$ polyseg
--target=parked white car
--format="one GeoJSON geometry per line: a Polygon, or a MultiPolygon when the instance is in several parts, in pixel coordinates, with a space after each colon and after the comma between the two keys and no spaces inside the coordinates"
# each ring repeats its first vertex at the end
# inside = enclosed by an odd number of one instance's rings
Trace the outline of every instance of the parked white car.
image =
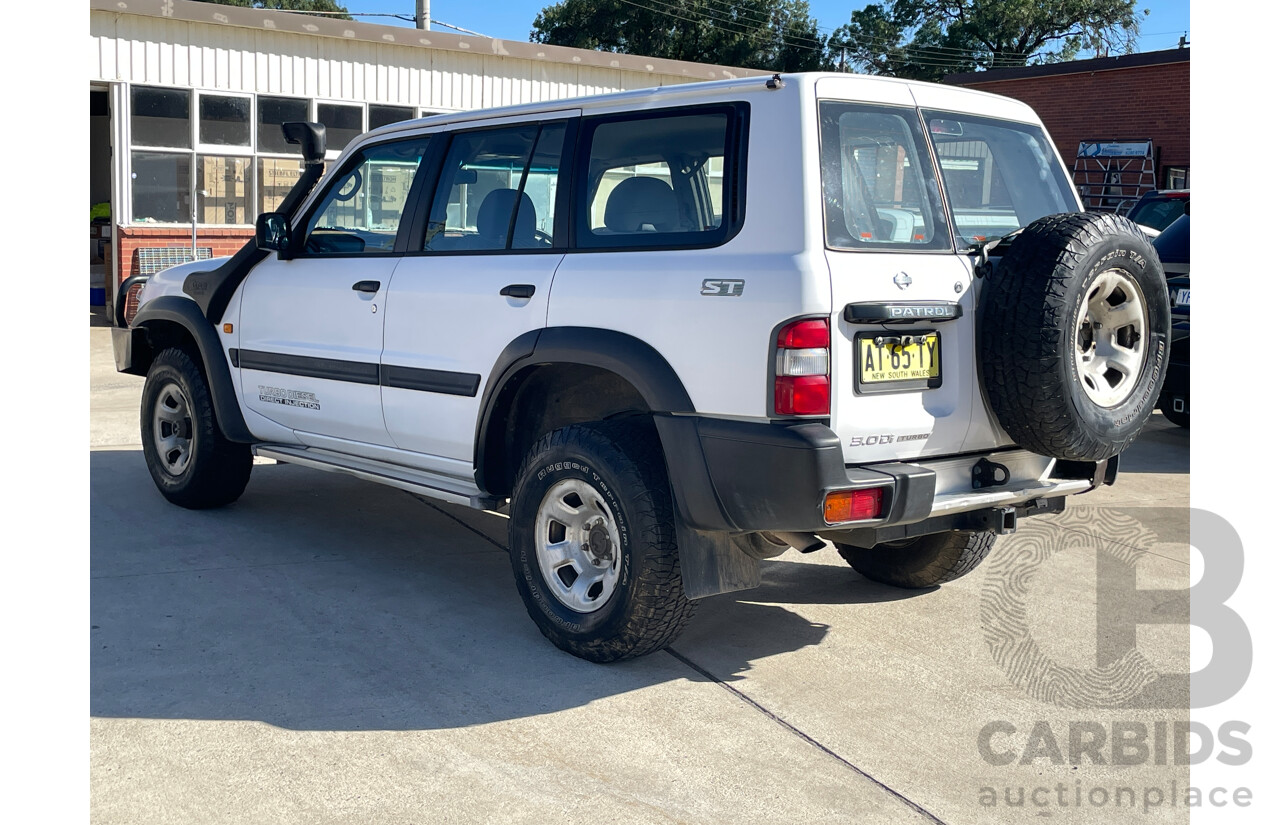
{"type": "Polygon", "coordinates": [[[232,258],[177,266],[150,280],[131,328],[113,330],[118,369],[146,376],[141,421],[145,458],[160,492],[182,507],[223,506],[242,495],[255,455],[356,476],[450,502],[507,511],[515,582],[541,632],[562,649],[596,662],[623,659],[666,647],[692,617],[697,598],[758,585],[760,559],[831,543],[865,577],[904,587],[931,587],[971,571],[1021,516],[1062,511],[1065,497],[1113,481],[1117,458],[1150,416],[1166,371],[1170,311],[1160,264],[1145,235],[1123,217],[1085,213],[1041,122],[1026,104],[970,90],[870,77],[814,74],[703,83],[437,117],[385,126],[353,142],[322,178],[323,127],[289,123],[286,132],[308,158],[304,175],[277,212],[259,216],[257,238],[232,258]]]}

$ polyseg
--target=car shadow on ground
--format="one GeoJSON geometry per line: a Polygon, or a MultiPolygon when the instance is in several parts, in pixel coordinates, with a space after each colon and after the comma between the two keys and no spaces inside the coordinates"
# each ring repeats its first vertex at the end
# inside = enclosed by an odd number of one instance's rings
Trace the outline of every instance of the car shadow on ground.
{"type": "MultiPolygon", "coordinates": [[[[445,509],[425,505],[402,492],[336,475],[285,465],[258,466],[242,500],[218,511],[187,511],[164,502],[150,481],[140,451],[91,451],[91,712],[93,716],[259,721],[295,730],[410,730],[459,727],[550,713],[663,682],[706,678],[666,652],[610,666],[593,665],[561,652],[541,637],[516,593],[506,552],[492,537],[464,524],[445,509]]],[[[767,563],[762,588],[705,599],[693,621],[734,628],[740,658],[716,668],[740,678],[758,660],[821,643],[829,628],[788,609],[787,603],[870,603],[910,597],[912,593],[875,585],[843,567],[775,561],[767,563]]],[[[699,645],[676,645],[682,655],[697,660],[699,645]]]]}

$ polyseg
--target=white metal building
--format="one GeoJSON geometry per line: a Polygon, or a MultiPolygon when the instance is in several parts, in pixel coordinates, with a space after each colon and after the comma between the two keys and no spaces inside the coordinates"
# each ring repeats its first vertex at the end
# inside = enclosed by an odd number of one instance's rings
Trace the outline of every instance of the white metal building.
{"type": "Polygon", "coordinates": [[[91,0],[91,204],[110,202],[112,240],[101,245],[110,292],[138,268],[138,248],[159,247],[189,254],[193,245],[214,255],[230,254],[250,235],[257,212],[272,209],[300,173],[298,154],[280,137],[279,122],[314,119],[326,124],[331,158],[353,137],[377,125],[436,112],[481,108],[760,73],[749,70],[476,37],[181,0],[91,0]]]}

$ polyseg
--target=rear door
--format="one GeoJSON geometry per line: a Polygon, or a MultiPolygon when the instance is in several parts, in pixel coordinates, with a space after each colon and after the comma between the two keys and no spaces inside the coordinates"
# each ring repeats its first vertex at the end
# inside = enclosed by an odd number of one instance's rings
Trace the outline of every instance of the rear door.
{"type": "Polygon", "coordinates": [[[430,465],[441,472],[472,476],[475,430],[485,382],[504,348],[519,335],[545,326],[551,281],[564,254],[563,220],[558,209],[568,192],[559,182],[564,154],[572,142],[574,110],[544,116],[542,122],[520,122],[435,137],[448,143],[425,221],[418,221],[405,258],[396,271],[387,299],[382,398],[385,421],[395,447],[439,458],[430,465]]]}
{"type": "Polygon", "coordinates": [[[850,462],[879,461],[958,453],[967,450],[976,390],[973,275],[968,259],[955,251],[934,169],[918,113],[907,96],[900,100],[873,104],[820,100],[820,161],[822,169],[825,230],[832,286],[832,422],[850,462]]]}

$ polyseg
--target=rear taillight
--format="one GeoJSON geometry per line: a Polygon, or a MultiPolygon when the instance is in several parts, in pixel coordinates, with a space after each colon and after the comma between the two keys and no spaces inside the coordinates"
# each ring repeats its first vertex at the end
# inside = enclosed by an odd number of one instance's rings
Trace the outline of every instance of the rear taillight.
{"type": "Polygon", "coordinates": [[[787,324],[778,332],[776,356],[774,367],[774,412],[778,415],[828,415],[830,411],[830,330],[828,319],[806,319],[787,324]]]}
{"type": "Polygon", "coordinates": [[[829,524],[876,519],[883,515],[884,488],[875,487],[866,489],[837,491],[827,494],[823,502],[824,520],[829,524]]]}

